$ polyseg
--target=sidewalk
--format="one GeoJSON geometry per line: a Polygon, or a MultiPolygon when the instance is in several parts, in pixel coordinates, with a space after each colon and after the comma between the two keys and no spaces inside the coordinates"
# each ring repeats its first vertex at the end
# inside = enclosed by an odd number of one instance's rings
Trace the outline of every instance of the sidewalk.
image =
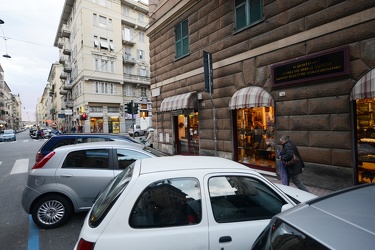
{"type": "MultiPolygon", "coordinates": [[[[330,193],[334,192],[334,191],[321,188],[305,185],[308,190],[312,193],[318,196],[323,196],[330,193]]],[[[272,182],[275,183],[281,184],[281,180],[277,179],[276,177],[272,176],[262,175],[272,182]]],[[[290,186],[295,187],[297,187],[292,183],[291,182],[290,186]]]]}

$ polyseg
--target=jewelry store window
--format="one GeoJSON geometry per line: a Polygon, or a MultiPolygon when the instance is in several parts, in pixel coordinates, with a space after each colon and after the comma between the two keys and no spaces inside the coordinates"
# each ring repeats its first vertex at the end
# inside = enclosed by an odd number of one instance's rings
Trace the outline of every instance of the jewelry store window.
{"type": "Polygon", "coordinates": [[[242,163],[250,165],[255,168],[263,169],[269,171],[275,171],[275,150],[274,127],[274,107],[256,107],[254,108],[244,108],[235,110],[236,117],[235,132],[237,139],[237,160],[242,163]]]}
{"type": "Polygon", "coordinates": [[[361,99],[356,99],[356,114],[357,134],[358,146],[357,151],[358,161],[357,174],[358,178],[357,181],[359,184],[364,183],[370,183],[375,181],[375,98],[365,98],[361,99]]]}

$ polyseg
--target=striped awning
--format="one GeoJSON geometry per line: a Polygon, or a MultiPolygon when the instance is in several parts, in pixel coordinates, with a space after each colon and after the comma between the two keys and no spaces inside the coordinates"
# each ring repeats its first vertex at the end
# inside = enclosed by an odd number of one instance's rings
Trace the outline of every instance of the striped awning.
{"type": "Polygon", "coordinates": [[[350,100],[353,100],[367,98],[374,98],[375,96],[375,69],[373,69],[367,73],[355,84],[350,95],[350,100]]]}
{"type": "Polygon", "coordinates": [[[273,106],[274,104],[274,100],[270,94],[265,90],[261,88],[256,86],[251,86],[253,87],[248,87],[238,90],[232,97],[229,103],[229,109],[251,108],[252,107],[262,107],[273,106]]]}
{"type": "Polygon", "coordinates": [[[173,110],[190,109],[196,109],[197,107],[197,96],[196,92],[190,92],[188,93],[182,94],[165,98],[162,102],[160,107],[160,111],[169,111],[173,110]]]}

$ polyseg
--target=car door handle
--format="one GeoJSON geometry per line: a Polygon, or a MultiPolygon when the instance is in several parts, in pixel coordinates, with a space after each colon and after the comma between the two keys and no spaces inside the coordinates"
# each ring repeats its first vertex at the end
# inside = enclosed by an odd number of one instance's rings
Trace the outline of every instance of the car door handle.
{"type": "Polygon", "coordinates": [[[63,174],[65,175],[60,175],[60,178],[70,178],[74,176],[70,174],[63,174]]]}
{"type": "Polygon", "coordinates": [[[219,238],[219,243],[230,242],[232,241],[231,237],[229,236],[223,236],[219,238]]]}

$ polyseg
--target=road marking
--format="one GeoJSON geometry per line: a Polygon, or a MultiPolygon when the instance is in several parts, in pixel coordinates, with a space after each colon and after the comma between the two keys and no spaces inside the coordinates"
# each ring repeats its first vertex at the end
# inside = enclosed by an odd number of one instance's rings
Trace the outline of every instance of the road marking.
{"type": "Polygon", "coordinates": [[[28,246],[28,250],[38,250],[39,248],[39,229],[35,224],[32,219],[32,217],[33,216],[29,215],[29,231],[28,246]]]}
{"type": "Polygon", "coordinates": [[[28,157],[27,159],[20,159],[16,160],[16,161],[13,166],[12,171],[11,170],[10,175],[15,174],[23,173],[27,173],[28,171],[29,161],[28,157]]]}
{"type": "Polygon", "coordinates": [[[23,142],[28,142],[30,140],[26,139],[28,140],[23,140],[23,142]]]}

